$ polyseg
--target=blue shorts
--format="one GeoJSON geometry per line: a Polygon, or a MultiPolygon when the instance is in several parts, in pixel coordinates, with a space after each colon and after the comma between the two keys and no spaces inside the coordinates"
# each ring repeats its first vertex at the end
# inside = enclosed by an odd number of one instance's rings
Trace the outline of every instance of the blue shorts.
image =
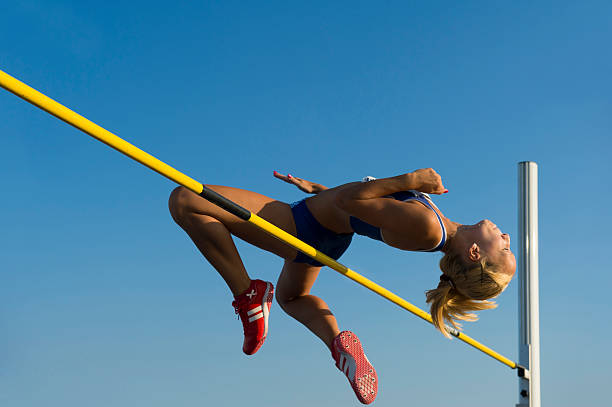
{"type": "MultiPolygon", "coordinates": [[[[346,251],[350,244],[352,239],[353,233],[339,234],[332,231],[321,225],[314,217],[306,205],[304,198],[303,200],[290,204],[296,228],[297,238],[310,245],[319,251],[336,260],[346,251]]],[[[296,257],[293,261],[297,263],[305,263],[319,267],[324,265],[299,251],[296,257]]]]}

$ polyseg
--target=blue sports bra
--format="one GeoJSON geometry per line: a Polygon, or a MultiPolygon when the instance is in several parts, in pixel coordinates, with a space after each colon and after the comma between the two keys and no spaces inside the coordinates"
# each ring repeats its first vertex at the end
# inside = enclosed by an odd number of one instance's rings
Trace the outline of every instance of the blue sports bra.
{"type": "MultiPolygon", "coordinates": [[[[445,243],[446,239],[446,231],[441,218],[434,208],[435,207],[428,194],[412,190],[407,191],[402,191],[394,193],[388,196],[401,201],[405,201],[416,200],[424,204],[434,212],[440,224],[442,235],[440,242],[433,248],[428,250],[419,250],[417,251],[432,252],[441,250],[445,243]]],[[[367,223],[356,217],[350,216],[350,224],[355,233],[377,240],[384,242],[384,241],[380,228],[367,223]]],[[[363,179],[368,181],[372,179],[372,177],[368,177],[363,179]]]]}

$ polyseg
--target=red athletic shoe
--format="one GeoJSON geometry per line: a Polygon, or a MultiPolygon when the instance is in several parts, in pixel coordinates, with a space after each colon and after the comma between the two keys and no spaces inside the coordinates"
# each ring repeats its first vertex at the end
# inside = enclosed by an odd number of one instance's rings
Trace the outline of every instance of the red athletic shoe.
{"type": "Polygon", "coordinates": [[[346,375],[356,395],[361,403],[365,404],[369,404],[373,402],[377,396],[378,382],[376,371],[365,355],[361,344],[357,336],[353,333],[349,331],[342,331],[334,340],[332,346],[332,355],[336,362],[336,366],[346,375]]]}
{"type": "Polygon", "coordinates": [[[255,354],[263,344],[267,335],[269,313],[273,297],[274,288],[271,283],[260,280],[252,280],[250,286],[246,292],[236,297],[232,304],[243,323],[244,335],[243,352],[248,355],[255,354]]]}

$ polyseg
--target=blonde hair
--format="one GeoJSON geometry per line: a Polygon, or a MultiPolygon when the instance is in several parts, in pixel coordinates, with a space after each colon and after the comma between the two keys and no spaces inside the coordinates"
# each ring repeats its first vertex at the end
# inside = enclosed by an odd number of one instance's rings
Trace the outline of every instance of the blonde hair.
{"type": "Polygon", "coordinates": [[[486,300],[498,296],[505,289],[512,278],[511,274],[498,272],[500,266],[490,263],[484,256],[479,262],[466,264],[458,253],[446,253],[440,261],[440,268],[443,273],[437,288],[426,291],[426,300],[430,305],[430,312],[434,326],[447,337],[451,337],[445,326],[445,320],[456,330],[460,330],[461,324],[457,321],[477,321],[477,316],[471,312],[495,308],[495,302],[486,300]]]}

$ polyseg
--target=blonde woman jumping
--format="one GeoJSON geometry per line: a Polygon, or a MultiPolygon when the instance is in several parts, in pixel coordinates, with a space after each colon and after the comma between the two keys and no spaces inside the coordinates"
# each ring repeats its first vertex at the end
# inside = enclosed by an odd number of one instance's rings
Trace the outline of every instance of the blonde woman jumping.
{"type": "MultiPolygon", "coordinates": [[[[494,308],[495,304],[487,300],[497,296],[506,288],[516,269],[516,260],[510,249],[510,238],[488,219],[472,225],[463,225],[445,217],[428,195],[448,192],[444,187],[440,177],[433,169],[422,169],[381,180],[371,178],[330,188],[299,178],[274,172],[274,176],[314,196],[289,204],[249,191],[225,186],[205,185],[209,188],[270,222],[336,260],[346,251],[355,233],[373,238],[399,250],[445,253],[440,262],[441,275],[437,287],[426,292],[434,324],[446,336],[445,321],[457,329],[459,320],[473,321],[477,318],[472,311],[494,308]]],[[[269,313],[274,294],[273,283],[250,278],[233,241],[232,235],[284,259],[284,264],[276,285],[276,300],[285,312],[303,324],[325,343],[330,350],[337,367],[346,375],[359,400],[365,404],[371,403],[377,395],[378,381],[375,369],[365,355],[358,337],[350,331],[340,331],[336,319],[325,302],[309,293],[323,265],[254,226],[218,207],[184,187],[178,187],[170,195],[169,206],[173,219],[182,227],[204,256],[224,279],[234,296],[233,305],[243,324],[244,336],[243,351],[251,356],[261,347],[267,335],[269,313]]]]}

